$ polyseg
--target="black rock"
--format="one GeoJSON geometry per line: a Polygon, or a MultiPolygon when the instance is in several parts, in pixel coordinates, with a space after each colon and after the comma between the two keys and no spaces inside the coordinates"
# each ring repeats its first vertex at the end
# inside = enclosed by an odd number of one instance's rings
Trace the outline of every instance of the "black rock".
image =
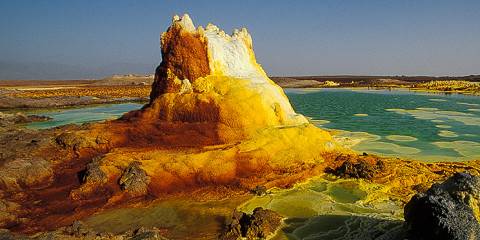
{"type": "Polygon", "coordinates": [[[424,193],[416,194],[404,208],[405,226],[407,233],[409,239],[424,240],[422,239],[451,240],[467,240],[480,239],[480,225],[476,218],[473,208],[479,207],[480,191],[480,178],[466,173],[457,173],[441,184],[435,184],[428,190],[424,193]]]}

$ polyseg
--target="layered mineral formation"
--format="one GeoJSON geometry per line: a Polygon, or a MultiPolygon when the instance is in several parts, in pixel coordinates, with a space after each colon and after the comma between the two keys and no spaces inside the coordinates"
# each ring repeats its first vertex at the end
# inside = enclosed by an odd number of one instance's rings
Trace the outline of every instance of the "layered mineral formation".
{"type": "Polygon", "coordinates": [[[201,27],[195,28],[189,16],[185,14],[182,18],[175,16],[171,26],[161,37],[162,62],[156,71],[154,84],[152,88],[150,104],[136,116],[147,121],[163,121],[193,123],[213,122],[213,129],[221,141],[229,142],[250,137],[258,130],[266,127],[299,125],[308,123],[305,117],[295,113],[282,89],[271,80],[267,76],[261,67],[256,61],[252,46],[252,39],[246,29],[235,30],[231,36],[227,34],[214,25],[210,24],[205,28],[201,27]]]}
{"type": "Polygon", "coordinates": [[[140,110],[128,113],[119,120],[93,126],[85,133],[75,133],[93,140],[102,139],[108,149],[116,149],[98,157],[86,170],[83,185],[71,193],[72,199],[85,199],[102,187],[116,196],[111,199],[121,198],[126,195],[135,197],[147,195],[162,196],[166,193],[207,186],[227,185],[248,189],[260,184],[270,184],[270,186],[287,185],[311,175],[318,171],[315,167],[324,160],[325,156],[338,148],[329,133],[315,127],[303,116],[294,111],[282,89],[269,79],[261,67],[256,61],[252,46],[252,39],[246,29],[236,30],[230,36],[211,23],[205,28],[200,26],[196,28],[187,14],[182,17],[175,16],[170,27],[161,36],[162,61],[156,72],[149,103],[140,110]]]}
{"type": "MultiPolygon", "coordinates": [[[[45,132],[49,137],[48,142],[31,152],[28,156],[41,156],[48,168],[46,177],[23,168],[12,172],[5,166],[20,161],[15,157],[3,164],[0,169],[12,173],[0,178],[0,199],[5,206],[15,206],[4,219],[0,218],[0,226],[27,233],[65,226],[102,208],[107,208],[148,199],[168,198],[181,195],[202,199],[211,199],[229,197],[238,194],[247,194],[258,185],[267,188],[276,186],[285,187],[323,171],[322,163],[338,150],[329,133],[310,124],[304,116],[295,113],[282,89],[269,79],[256,60],[252,47],[252,40],[246,29],[236,30],[230,36],[213,25],[195,28],[188,15],[174,17],[171,25],[161,37],[162,62],[156,70],[149,103],[140,110],[125,114],[121,119],[80,126],[68,126],[45,132]],[[32,176],[31,184],[23,184],[25,176],[32,176]]],[[[35,165],[38,161],[30,160],[24,166],[35,165]]]]}

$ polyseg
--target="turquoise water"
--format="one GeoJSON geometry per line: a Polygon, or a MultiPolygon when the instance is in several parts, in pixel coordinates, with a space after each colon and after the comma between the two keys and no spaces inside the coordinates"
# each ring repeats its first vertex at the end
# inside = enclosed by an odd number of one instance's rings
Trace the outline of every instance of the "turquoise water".
{"type": "Polygon", "coordinates": [[[420,93],[407,91],[332,89],[288,89],[286,92],[296,111],[310,117],[314,123],[323,128],[344,130],[338,134],[337,138],[356,150],[385,155],[391,155],[430,161],[452,161],[480,159],[480,97],[454,94],[454,95],[420,93]]]}
{"type": "MultiPolygon", "coordinates": [[[[372,153],[389,156],[396,156],[427,161],[456,161],[480,159],[480,96],[433,94],[404,91],[335,89],[287,89],[286,93],[296,111],[310,117],[312,122],[323,128],[340,130],[335,136],[338,141],[351,148],[360,152],[372,153]]],[[[52,117],[52,121],[31,123],[27,127],[38,128],[48,128],[73,123],[81,123],[116,118],[129,111],[141,108],[143,104],[133,103],[123,103],[90,107],[34,112],[37,114],[52,117]]]]}
{"type": "Polygon", "coordinates": [[[126,112],[137,109],[141,108],[144,104],[132,103],[123,103],[121,104],[113,104],[93,106],[78,108],[56,109],[54,110],[29,112],[29,114],[36,114],[51,117],[53,120],[42,122],[35,122],[27,125],[27,127],[32,128],[41,129],[50,128],[63,125],[70,124],[79,124],[89,122],[100,121],[108,119],[114,119],[119,117],[126,112]]]}

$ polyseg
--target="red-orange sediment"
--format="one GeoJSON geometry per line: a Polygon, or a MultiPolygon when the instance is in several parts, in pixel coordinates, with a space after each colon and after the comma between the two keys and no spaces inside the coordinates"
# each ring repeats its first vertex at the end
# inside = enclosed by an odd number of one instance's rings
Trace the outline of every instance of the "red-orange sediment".
{"type": "Polygon", "coordinates": [[[171,92],[178,92],[180,85],[174,79],[175,77],[180,80],[187,79],[192,82],[200,77],[205,77],[211,72],[208,63],[208,57],[206,41],[203,37],[198,34],[189,32],[185,30],[177,25],[172,25],[167,32],[162,35],[161,42],[162,61],[160,65],[156,70],[155,77],[150,97],[152,101],[161,94],[171,92]]]}

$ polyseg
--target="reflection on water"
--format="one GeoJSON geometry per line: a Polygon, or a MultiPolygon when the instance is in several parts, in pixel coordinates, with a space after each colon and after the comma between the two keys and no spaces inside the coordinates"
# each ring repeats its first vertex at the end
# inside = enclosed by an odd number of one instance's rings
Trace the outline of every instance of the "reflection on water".
{"type": "Polygon", "coordinates": [[[335,137],[348,146],[360,152],[369,152],[382,155],[403,157],[427,161],[456,161],[480,159],[480,112],[480,97],[460,95],[445,95],[399,91],[370,90],[329,89],[305,90],[299,89],[288,89],[286,93],[297,111],[311,118],[313,123],[324,128],[343,130],[335,137]],[[468,146],[459,146],[458,141],[465,142],[468,146]]]}

